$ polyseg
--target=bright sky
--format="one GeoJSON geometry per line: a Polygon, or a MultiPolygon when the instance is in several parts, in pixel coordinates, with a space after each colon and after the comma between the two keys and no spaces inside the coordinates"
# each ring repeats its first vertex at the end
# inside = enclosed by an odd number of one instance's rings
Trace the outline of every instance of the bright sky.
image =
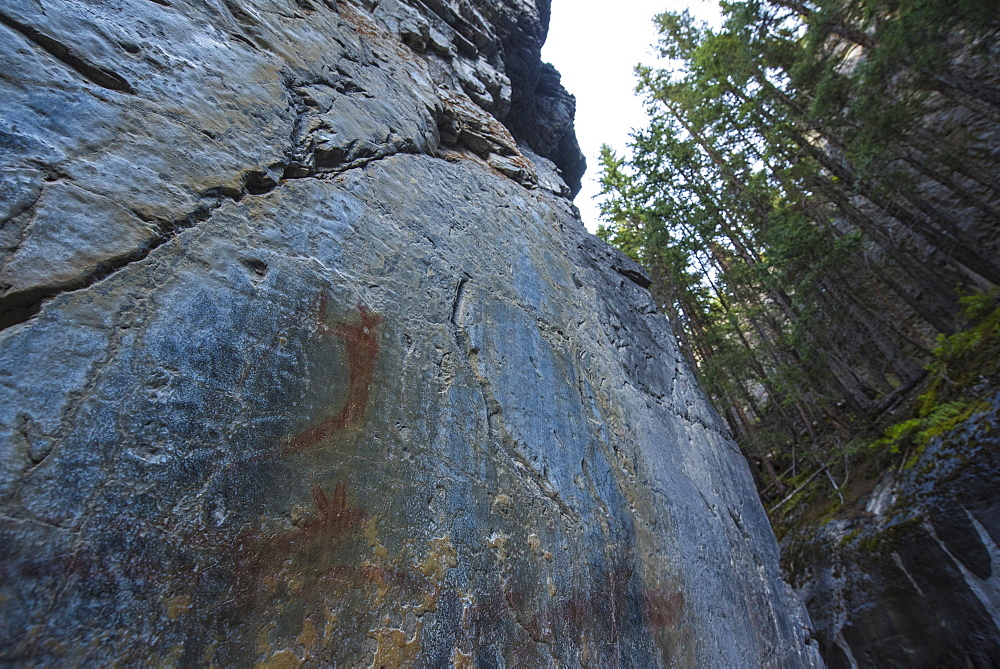
{"type": "Polygon", "coordinates": [[[575,201],[588,228],[594,232],[599,222],[599,208],[595,197],[600,191],[597,181],[599,152],[604,142],[620,153],[625,153],[632,129],[644,127],[646,118],[641,101],[634,93],[636,81],[632,70],[637,63],[655,64],[653,46],[657,37],[652,21],[653,16],[664,11],[680,11],[686,8],[696,17],[713,22],[718,16],[717,0],[617,0],[611,8],[605,0],[552,0],[552,11],[548,38],[542,52],[543,60],[550,62],[561,72],[563,86],[577,98],[576,133],[588,164],[581,191],[575,201]]]}

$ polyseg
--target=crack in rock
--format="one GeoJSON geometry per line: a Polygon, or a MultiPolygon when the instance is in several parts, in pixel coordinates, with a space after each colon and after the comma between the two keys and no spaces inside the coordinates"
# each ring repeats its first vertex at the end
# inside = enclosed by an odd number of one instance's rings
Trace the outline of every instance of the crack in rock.
{"type": "Polygon", "coordinates": [[[8,14],[0,11],[0,23],[17,32],[47,53],[51,56],[64,64],[88,81],[101,87],[109,90],[131,94],[136,93],[132,86],[125,78],[108,68],[92,63],[71,47],[31,26],[17,20],[8,14]]]}

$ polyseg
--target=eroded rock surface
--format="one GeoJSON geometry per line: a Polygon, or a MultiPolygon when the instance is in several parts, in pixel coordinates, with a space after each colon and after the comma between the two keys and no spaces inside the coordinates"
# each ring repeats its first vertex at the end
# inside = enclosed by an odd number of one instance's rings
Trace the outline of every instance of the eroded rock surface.
{"type": "Polygon", "coordinates": [[[777,549],[744,462],[695,384],[635,265],[584,231],[557,168],[564,157],[504,122],[525,90],[520,81],[544,35],[548,10],[525,0],[380,2],[119,0],[106,2],[15,0],[0,7],[0,142],[4,148],[0,190],[0,659],[36,665],[138,663],[382,666],[801,666],[815,662],[799,607],[779,577],[777,549]]]}
{"type": "Polygon", "coordinates": [[[792,580],[809,607],[823,655],[830,667],[994,667],[1000,665],[1000,500],[996,493],[997,473],[1000,469],[1000,393],[952,434],[934,440],[910,465],[887,472],[879,486],[862,501],[864,510],[852,518],[831,521],[813,532],[798,531],[781,539],[792,580]]]}

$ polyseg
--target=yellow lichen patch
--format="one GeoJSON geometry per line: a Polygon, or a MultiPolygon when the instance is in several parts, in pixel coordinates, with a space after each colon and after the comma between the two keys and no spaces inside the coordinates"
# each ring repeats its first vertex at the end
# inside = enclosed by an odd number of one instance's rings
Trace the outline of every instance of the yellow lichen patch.
{"type": "Polygon", "coordinates": [[[505,494],[501,493],[495,496],[490,509],[495,512],[499,512],[505,514],[509,514],[511,511],[512,503],[510,497],[505,494]]]}
{"type": "Polygon", "coordinates": [[[293,526],[299,526],[302,521],[308,519],[314,514],[315,510],[312,505],[304,503],[298,503],[291,506],[289,513],[289,517],[293,526]]]}
{"type": "Polygon", "coordinates": [[[380,517],[376,514],[368,518],[362,529],[362,533],[365,539],[369,542],[369,546],[374,549],[376,557],[383,560],[387,558],[387,550],[380,542],[377,535],[377,524],[380,517]]]}
{"type": "Polygon", "coordinates": [[[425,612],[435,612],[437,609],[438,591],[436,587],[422,592],[423,601],[414,608],[413,610],[416,615],[420,615],[425,612]]]}
{"type": "Polygon", "coordinates": [[[406,633],[400,628],[385,628],[374,630],[368,634],[377,641],[377,648],[372,665],[372,669],[398,669],[405,667],[412,666],[415,662],[419,647],[418,637],[420,629],[418,625],[412,639],[408,639],[406,633]]]}
{"type": "Polygon", "coordinates": [[[319,639],[318,632],[312,618],[307,618],[304,623],[302,630],[295,641],[308,651],[312,651],[315,647],[319,639]]]}
{"type": "Polygon", "coordinates": [[[537,557],[545,559],[546,561],[550,561],[554,558],[551,552],[543,548],[541,540],[537,534],[532,533],[527,538],[528,547],[533,554],[537,557]]]}
{"type": "Polygon", "coordinates": [[[388,585],[383,570],[368,562],[365,562],[362,567],[367,578],[376,586],[377,590],[376,594],[372,602],[373,605],[377,607],[384,603],[388,590],[388,585]]]}
{"type": "Polygon", "coordinates": [[[550,597],[554,597],[557,591],[553,580],[551,577],[547,577],[547,584],[548,590],[550,597]]]}
{"type": "Polygon", "coordinates": [[[192,606],[192,602],[190,596],[176,596],[165,599],[163,603],[166,610],[166,614],[169,619],[174,620],[188,612],[192,606]]]}
{"type": "Polygon", "coordinates": [[[442,537],[429,540],[430,549],[426,557],[418,566],[420,572],[437,584],[443,582],[447,569],[456,567],[458,563],[456,550],[448,533],[447,534],[442,537]]]}
{"type": "Polygon", "coordinates": [[[214,657],[218,647],[218,641],[212,641],[211,643],[207,644],[203,653],[200,663],[201,666],[212,666],[214,657]]]}
{"type": "Polygon", "coordinates": [[[456,647],[453,651],[452,655],[450,659],[452,668],[455,669],[472,669],[474,665],[473,659],[471,654],[466,654],[456,647]]]}
{"type": "Polygon", "coordinates": [[[323,634],[324,638],[331,638],[336,628],[337,619],[337,615],[330,611],[325,611],[326,621],[323,634]]]}
{"type": "Polygon", "coordinates": [[[301,593],[305,585],[304,581],[299,574],[294,574],[287,582],[287,586],[289,590],[297,594],[301,593]]]}
{"type": "Polygon", "coordinates": [[[274,623],[268,623],[259,630],[256,641],[257,641],[257,654],[262,655],[269,654],[272,648],[270,640],[270,630],[275,627],[274,623]]]}
{"type": "Polygon", "coordinates": [[[302,666],[303,662],[290,650],[283,650],[275,653],[263,661],[256,664],[257,669],[297,669],[302,666]]]}

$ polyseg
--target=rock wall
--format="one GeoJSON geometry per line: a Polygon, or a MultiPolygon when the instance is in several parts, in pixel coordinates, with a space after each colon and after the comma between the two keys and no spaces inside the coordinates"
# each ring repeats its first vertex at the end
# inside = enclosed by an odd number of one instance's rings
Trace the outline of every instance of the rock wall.
{"type": "Polygon", "coordinates": [[[779,577],[777,549],[744,461],[696,386],[635,265],[586,232],[566,195],[580,165],[566,117],[566,94],[536,57],[547,23],[547,9],[527,1],[418,0],[351,3],[304,0],[13,0],[0,7],[0,193],[0,661],[19,665],[144,664],[403,666],[803,666],[816,662],[800,608],[779,577]],[[547,128],[530,134],[529,108],[547,128]],[[558,104],[531,97],[542,87],[558,104]]]}
{"type": "Polygon", "coordinates": [[[809,608],[824,658],[830,667],[973,667],[985,669],[1000,666],[1000,502],[995,490],[1000,466],[1000,392],[987,409],[980,411],[947,437],[937,438],[912,464],[889,471],[874,492],[863,499],[852,517],[833,520],[813,532],[799,531],[781,539],[786,562],[794,584],[809,608]]]}

